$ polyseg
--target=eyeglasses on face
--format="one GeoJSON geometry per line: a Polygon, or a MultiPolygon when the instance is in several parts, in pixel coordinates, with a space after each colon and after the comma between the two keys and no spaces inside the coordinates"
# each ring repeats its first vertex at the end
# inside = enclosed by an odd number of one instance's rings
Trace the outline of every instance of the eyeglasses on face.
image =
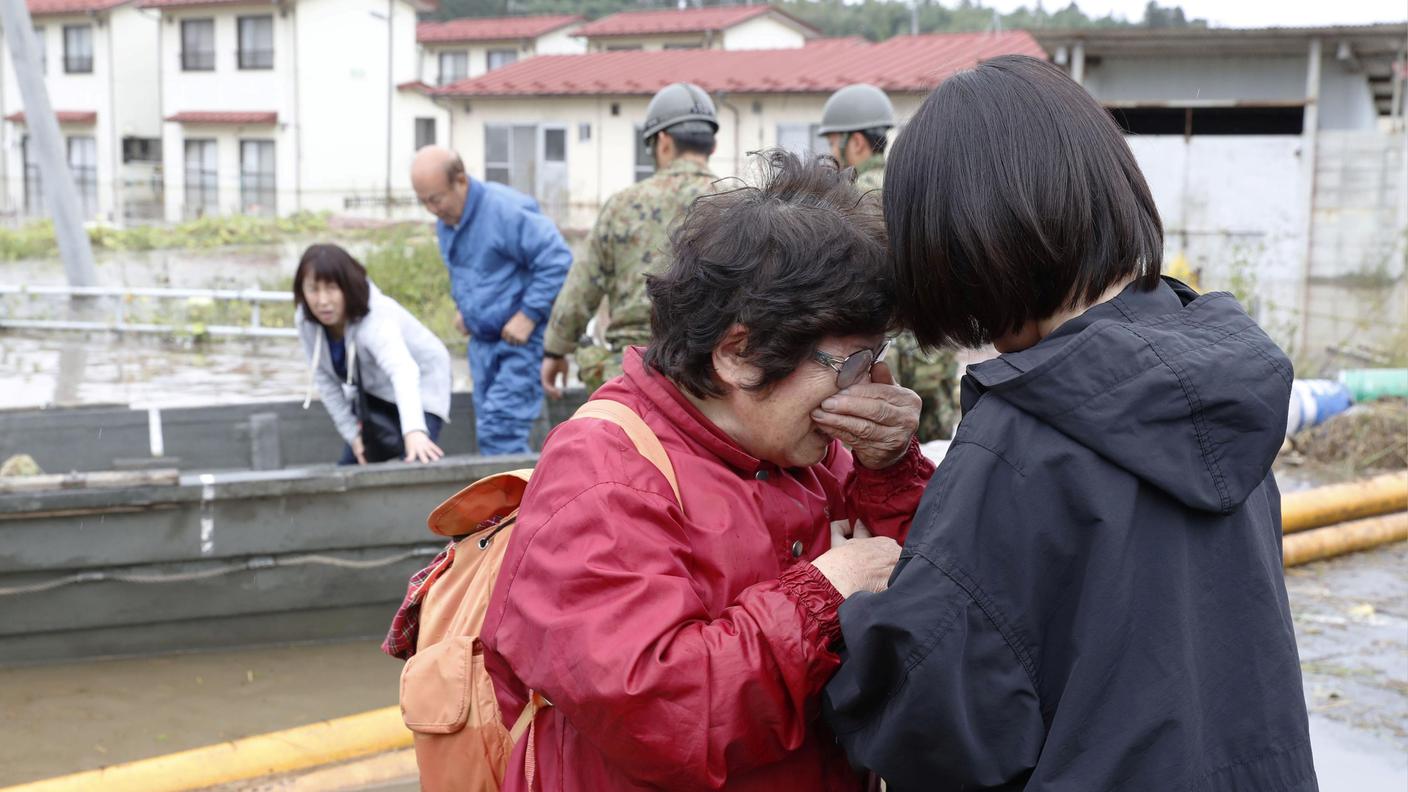
{"type": "Polygon", "coordinates": [[[814,348],[812,355],[815,361],[835,371],[837,375],[837,388],[842,389],[852,386],[868,375],[875,364],[881,362],[890,345],[891,339],[885,339],[877,347],[859,350],[845,357],[838,357],[814,348]]]}

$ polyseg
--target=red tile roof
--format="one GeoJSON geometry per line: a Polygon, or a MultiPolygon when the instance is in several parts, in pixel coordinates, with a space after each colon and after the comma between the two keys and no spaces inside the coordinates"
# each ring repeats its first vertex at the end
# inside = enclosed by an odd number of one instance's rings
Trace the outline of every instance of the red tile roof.
{"type": "MultiPolygon", "coordinates": [[[[92,111],[57,110],[55,114],[60,124],[91,125],[96,122],[97,113],[92,111]]],[[[25,114],[22,110],[6,116],[5,120],[16,123],[25,123],[25,114]]]]}
{"type": "Polygon", "coordinates": [[[32,16],[88,13],[107,10],[123,4],[131,0],[27,0],[27,6],[32,16]]]}
{"type": "Polygon", "coordinates": [[[1001,32],[899,36],[877,44],[844,40],[818,46],[789,49],[737,51],[695,50],[614,52],[532,58],[433,91],[438,96],[523,96],[608,94],[625,95],[651,94],[667,84],[685,79],[713,92],[758,93],[826,93],[855,82],[868,82],[889,91],[927,92],[950,74],[1003,54],[1023,54],[1044,58],[1046,54],[1027,31],[1001,32]]]}
{"type": "Polygon", "coordinates": [[[813,32],[818,32],[813,26],[768,5],[742,5],[709,7],[678,10],[627,11],[610,15],[583,26],[574,35],[584,37],[600,37],[695,33],[724,30],[761,15],[774,12],[813,32]]]}
{"type": "Polygon", "coordinates": [[[417,80],[399,83],[396,87],[398,91],[411,91],[424,94],[428,94],[433,88],[428,84],[423,81],[417,80]]]}
{"type": "Polygon", "coordinates": [[[277,112],[245,111],[185,111],[166,117],[165,121],[196,125],[272,125],[277,123],[278,117],[277,112]]]}
{"type": "Polygon", "coordinates": [[[422,43],[437,43],[527,39],[536,38],[580,21],[584,18],[579,15],[537,15],[527,16],[480,18],[465,18],[439,22],[423,22],[417,25],[417,40],[422,43]]]}

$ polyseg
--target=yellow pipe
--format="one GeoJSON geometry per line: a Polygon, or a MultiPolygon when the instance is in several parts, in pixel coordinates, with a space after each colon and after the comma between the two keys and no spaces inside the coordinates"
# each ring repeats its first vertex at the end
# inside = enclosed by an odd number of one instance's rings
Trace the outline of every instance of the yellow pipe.
{"type": "Polygon", "coordinates": [[[1370,518],[1302,532],[1286,536],[1283,541],[1283,566],[1288,567],[1358,551],[1397,541],[1408,540],[1408,511],[1389,515],[1370,518]]]}
{"type": "Polygon", "coordinates": [[[1408,509],[1408,471],[1379,475],[1371,479],[1283,494],[1282,502],[1283,533],[1290,533],[1408,509]]]}
{"type": "Polygon", "coordinates": [[[399,707],[394,706],[340,718],[185,751],[5,788],[2,792],[92,792],[181,792],[276,774],[292,772],[413,746],[413,734],[404,727],[399,707]]]}

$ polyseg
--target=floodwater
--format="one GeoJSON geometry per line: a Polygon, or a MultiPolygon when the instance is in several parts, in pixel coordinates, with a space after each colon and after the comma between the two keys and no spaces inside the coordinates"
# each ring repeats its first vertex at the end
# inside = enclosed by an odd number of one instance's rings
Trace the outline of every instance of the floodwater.
{"type": "MultiPolygon", "coordinates": [[[[0,669],[0,785],[80,771],[396,704],[400,662],[381,655],[373,642],[248,649],[153,658],[124,659],[0,669]]],[[[1300,649],[1316,764],[1322,792],[1400,792],[1408,787],[1408,575],[1408,543],[1288,570],[1287,581],[1300,649]]],[[[386,788],[415,788],[406,781],[386,788]]]]}

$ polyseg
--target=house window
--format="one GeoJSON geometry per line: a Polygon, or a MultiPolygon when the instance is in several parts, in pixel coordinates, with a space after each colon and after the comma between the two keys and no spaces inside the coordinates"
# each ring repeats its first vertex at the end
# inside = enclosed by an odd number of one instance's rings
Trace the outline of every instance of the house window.
{"type": "Polygon", "coordinates": [[[41,25],[34,28],[36,52],[40,65],[40,74],[47,74],[47,46],[45,30],[41,25]]]}
{"type": "Polygon", "coordinates": [[[185,207],[187,215],[191,217],[199,217],[218,210],[218,152],[216,140],[206,140],[188,139],[185,143],[185,207]]]}
{"type": "Polygon", "coordinates": [[[592,134],[592,127],[590,123],[578,123],[578,139],[580,143],[590,142],[592,134]]]}
{"type": "Polygon", "coordinates": [[[643,45],[637,44],[632,45],[608,45],[604,47],[604,51],[609,52],[618,52],[639,51],[643,50],[643,45]]]}
{"type": "Polygon", "coordinates": [[[93,73],[93,58],[92,25],[69,25],[63,27],[64,41],[64,68],[66,74],[93,73]]]}
{"type": "Polygon", "coordinates": [[[241,210],[244,214],[272,215],[276,214],[275,146],[272,140],[242,140],[240,144],[241,210]]]}
{"type": "Polygon", "coordinates": [[[804,159],[820,154],[829,153],[829,147],[825,139],[818,136],[819,124],[791,123],[777,124],[777,146],[791,152],[804,159]]]}
{"type": "Polygon", "coordinates": [[[143,162],[158,163],[162,162],[162,142],[160,138],[125,137],[122,140],[123,163],[143,162]]]}
{"type": "Polygon", "coordinates": [[[238,67],[243,70],[254,70],[273,69],[274,63],[273,15],[243,16],[238,18],[238,67]]]}
{"type": "Polygon", "coordinates": [[[414,131],[415,139],[415,148],[417,151],[426,146],[435,145],[437,141],[436,126],[436,119],[427,117],[419,117],[415,119],[415,127],[414,131]]]}
{"type": "Polygon", "coordinates": [[[213,71],[215,67],[215,36],[213,19],[188,19],[181,22],[181,67],[183,71],[213,71]]]}
{"type": "Polygon", "coordinates": [[[97,185],[96,138],[89,136],[74,136],[67,139],[68,164],[75,182],[85,218],[97,215],[97,185]]]}
{"type": "Polygon", "coordinates": [[[702,49],[703,47],[702,43],[695,42],[693,43],[668,43],[663,45],[663,50],[693,50],[702,49]]]}
{"type": "Polygon", "coordinates": [[[29,135],[24,135],[21,140],[22,156],[24,168],[24,206],[27,214],[33,216],[40,216],[46,213],[43,194],[42,184],[33,145],[29,135]]]}
{"type": "Polygon", "coordinates": [[[512,49],[491,49],[487,51],[487,70],[491,71],[515,63],[517,59],[518,55],[517,51],[512,49]]]}
{"type": "Polygon", "coordinates": [[[469,65],[469,55],[467,51],[448,51],[439,53],[439,68],[438,85],[446,85],[468,78],[469,65]]]}
{"type": "Polygon", "coordinates": [[[1115,120],[1126,134],[1155,135],[1298,135],[1302,133],[1304,108],[1298,105],[1281,107],[1118,107],[1109,109],[1115,120]]]}
{"type": "Polygon", "coordinates": [[[536,177],[537,126],[531,125],[485,124],[485,179],[507,185],[530,196],[535,193],[536,177]]]}
{"type": "Polygon", "coordinates": [[[635,146],[634,181],[639,182],[648,178],[655,173],[655,161],[651,151],[642,139],[643,127],[638,125],[634,129],[635,146]]]}

